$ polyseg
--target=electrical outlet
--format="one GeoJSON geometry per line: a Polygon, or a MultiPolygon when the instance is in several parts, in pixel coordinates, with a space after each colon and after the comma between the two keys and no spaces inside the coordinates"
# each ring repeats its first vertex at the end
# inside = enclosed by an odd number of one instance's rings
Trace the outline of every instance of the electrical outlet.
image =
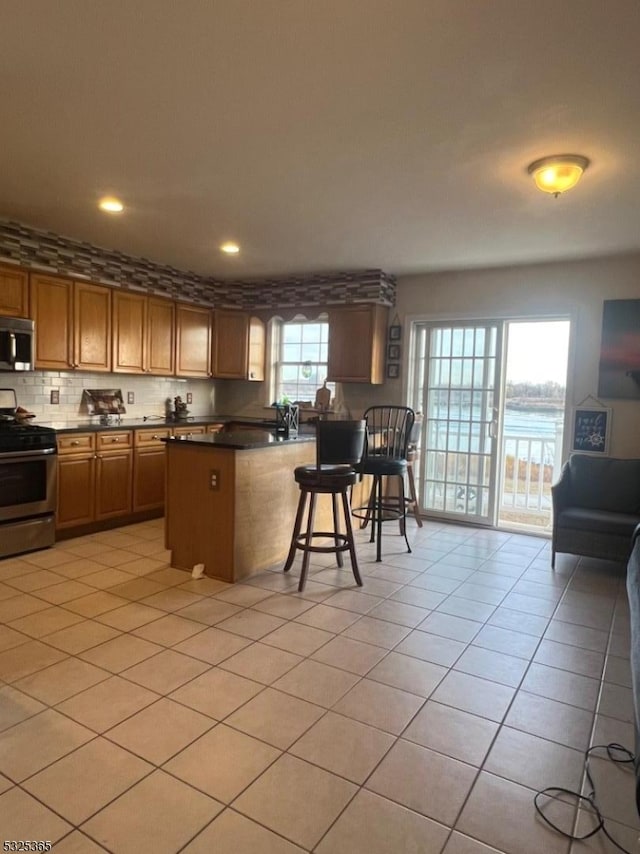
{"type": "Polygon", "coordinates": [[[192,404],[193,402],[193,395],[191,392],[187,392],[186,395],[186,403],[188,404],[192,404]]]}
{"type": "Polygon", "coordinates": [[[216,491],[219,489],[220,474],[219,470],[212,469],[210,472],[210,489],[216,491]]]}
{"type": "Polygon", "coordinates": [[[50,392],[50,403],[56,405],[60,404],[60,394],[59,389],[52,389],[50,392]]]}
{"type": "Polygon", "coordinates": [[[133,391],[129,391],[128,393],[127,391],[127,403],[130,404],[134,404],[135,402],[135,395],[133,391]]]}

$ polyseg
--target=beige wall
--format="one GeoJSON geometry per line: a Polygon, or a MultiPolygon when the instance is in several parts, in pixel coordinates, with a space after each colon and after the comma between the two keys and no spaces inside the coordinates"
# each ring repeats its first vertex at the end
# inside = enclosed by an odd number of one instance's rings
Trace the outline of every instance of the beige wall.
{"type": "MultiPolygon", "coordinates": [[[[640,298],[640,253],[620,257],[480,270],[437,273],[399,278],[397,294],[397,311],[403,326],[403,345],[408,346],[408,328],[411,318],[434,319],[470,317],[477,318],[520,318],[568,315],[572,322],[572,333],[567,402],[572,406],[581,403],[587,395],[597,396],[599,358],[603,300],[640,298]]],[[[638,400],[604,400],[613,409],[610,455],[620,457],[640,457],[640,390],[638,400]]],[[[404,353],[404,372],[406,376],[408,354],[404,353]]]]}
{"type": "MultiPolygon", "coordinates": [[[[409,327],[411,318],[433,319],[478,318],[536,318],[548,316],[570,316],[572,323],[572,334],[568,386],[568,402],[570,406],[579,404],[589,395],[597,396],[599,358],[603,300],[640,298],[640,253],[619,257],[480,270],[445,272],[402,277],[398,281],[396,311],[403,328],[403,376],[397,381],[387,381],[384,385],[344,384],[338,389],[348,413],[357,418],[368,405],[385,402],[403,403],[408,359],[409,327]]],[[[638,400],[603,400],[613,410],[610,455],[621,457],[640,457],[640,390],[638,400]]],[[[255,384],[218,381],[216,385],[216,410],[225,413],[261,414],[266,392],[262,383],[255,384]]]]}

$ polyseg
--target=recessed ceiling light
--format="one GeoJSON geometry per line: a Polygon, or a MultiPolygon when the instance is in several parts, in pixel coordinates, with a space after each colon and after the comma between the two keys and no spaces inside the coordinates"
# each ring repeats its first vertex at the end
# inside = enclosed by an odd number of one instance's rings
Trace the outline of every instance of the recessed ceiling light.
{"type": "Polygon", "coordinates": [[[240,249],[239,245],[233,242],[229,241],[224,243],[220,246],[221,251],[227,254],[231,255],[235,255],[239,253],[240,249]]]}
{"type": "Polygon", "coordinates": [[[124,209],[124,205],[120,200],[114,197],[104,197],[99,202],[99,208],[103,211],[110,213],[121,213],[124,209]]]}

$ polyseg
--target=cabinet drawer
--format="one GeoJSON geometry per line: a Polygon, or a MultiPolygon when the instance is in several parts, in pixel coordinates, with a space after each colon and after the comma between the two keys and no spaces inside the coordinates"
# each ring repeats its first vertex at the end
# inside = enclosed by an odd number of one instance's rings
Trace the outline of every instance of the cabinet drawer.
{"type": "Polygon", "coordinates": [[[171,434],[171,428],[161,428],[159,429],[136,430],[134,434],[134,443],[136,447],[146,447],[155,446],[162,447],[162,439],[169,437],[171,434]]]}
{"type": "Polygon", "coordinates": [[[131,431],[106,431],[97,434],[97,451],[117,450],[124,448],[131,448],[133,436],[131,431]]]}
{"type": "Polygon", "coordinates": [[[216,423],[214,424],[208,424],[206,432],[209,434],[216,434],[220,432],[224,429],[225,425],[224,423],[216,423]]]}
{"type": "Polygon", "coordinates": [[[74,454],[93,451],[95,446],[94,441],[96,434],[92,433],[83,434],[70,433],[66,434],[59,434],[57,437],[58,455],[63,455],[74,454]]]}
{"type": "Polygon", "coordinates": [[[175,428],[173,430],[173,436],[192,435],[205,435],[205,426],[201,425],[202,426],[194,426],[175,428]]]}

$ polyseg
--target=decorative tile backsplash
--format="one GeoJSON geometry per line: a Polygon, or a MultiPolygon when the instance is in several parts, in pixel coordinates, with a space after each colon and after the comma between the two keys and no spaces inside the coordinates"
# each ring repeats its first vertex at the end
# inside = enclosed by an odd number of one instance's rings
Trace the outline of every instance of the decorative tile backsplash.
{"type": "Polygon", "coordinates": [[[144,416],[165,416],[167,401],[173,402],[174,397],[179,396],[185,401],[187,393],[193,394],[193,402],[187,406],[191,415],[198,416],[214,414],[214,383],[210,380],[184,379],[116,374],[78,372],[34,371],[26,373],[10,373],[0,374],[0,386],[15,388],[18,405],[34,413],[39,423],[84,420],[88,419],[87,409],[82,403],[83,389],[110,388],[121,389],[126,410],[125,418],[140,419],[144,416]],[[51,391],[59,390],[59,404],[51,404],[51,391]],[[134,397],[134,403],[130,405],[127,401],[130,391],[134,397]]]}
{"type": "Polygon", "coordinates": [[[181,271],[169,266],[138,258],[14,222],[0,220],[0,261],[10,262],[39,271],[75,277],[213,307],[240,308],[250,310],[359,302],[377,302],[387,305],[395,304],[395,278],[378,269],[360,271],[294,275],[250,280],[221,280],[181,271]]]}

